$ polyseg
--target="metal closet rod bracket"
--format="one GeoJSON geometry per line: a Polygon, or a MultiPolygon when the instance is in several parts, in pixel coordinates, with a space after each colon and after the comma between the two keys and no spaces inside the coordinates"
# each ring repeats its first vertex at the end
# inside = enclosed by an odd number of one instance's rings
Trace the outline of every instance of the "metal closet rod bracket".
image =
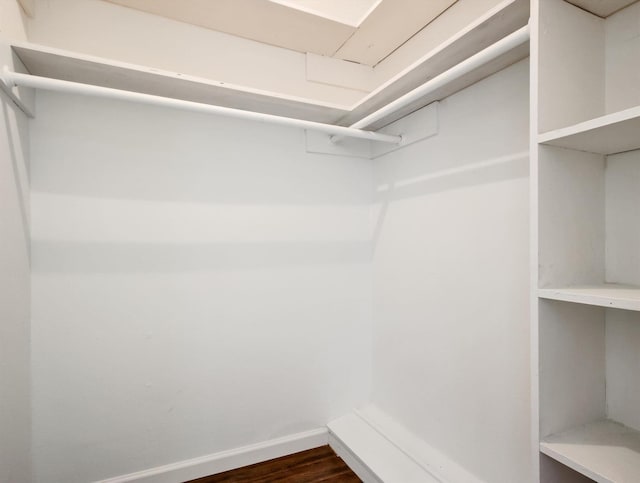
{"type": "Polygon", "coordinates": [[[13,81],[10,75],[11,72],[8,66],[4,65],[1,73],[0,74],[0,90],[2,90],[18,109],[22,111],[26,116],[30,118],[34,118],[34,115],[31,109],[26,106],[26,105],[14,91],[14,88],[18,86],[13,81]]]}

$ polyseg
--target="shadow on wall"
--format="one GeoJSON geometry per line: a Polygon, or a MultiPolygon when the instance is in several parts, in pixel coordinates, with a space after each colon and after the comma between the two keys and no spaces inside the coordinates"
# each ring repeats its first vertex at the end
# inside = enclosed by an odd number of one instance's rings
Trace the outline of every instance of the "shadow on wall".
{"type": "Polygon", "coordinates": [[[34,272],[51,273],[167,273],[368,263],[371,259],[369,209],[372,198],[370,161],[361,159],[307,154],[302,130],[139,105],[40,92],[38,100],[38,115],[32,125],[33,180],[32,184],[34,272]]]}
{"type": "Polygon", "coordinates": [[[368,160],[305,153],[305,131],[260,123],[122,102],[40,92],[38,98],[38,115],[33,124],[33,192],[106,199],[229,204],[368,204],[371,200],[370,164],[368,160]]]}
{"type": "Polygon", "coordinates": [[[529,173],[529,153],[526,151],[484,161],[474,162],[464,166],[448,169],[419,176],[407,180],[397,181],[392,181],[386,184],[382,184],[377,187],[377,194],[388,201],[410,198],[472,186],[499,182],[517,178],[527,177],[529,173]]]}
{"type": "Polygon", "coordinates": [[[34,245],[34,253],[47,255],[36,259],[37,272],[74,273],[158,273],[191,272],[232,269],[236,270],[319,265],[366,263],[371,261],[371,242],[290,242],[171,244],[57,242],[45,241],[36,241],[34,245]]]}
{"type": "Polygon", "coordinates": [[[407,147],[376,160],[374,167],[375,200],[379,204],[374,233],[374,244],[378,241],[390,204],[397,201],[429,196],[455,190],[468,189],[511,180],[529,178],[528,127],[528,96],[522,86],[528,85],[528,62],[524,60],[440,102],[439,109],[439,131],[437,136],[407,147]]]}
{"type": "Polygon", "coordinates": [[[529,174],[529,152],[525,151],[489,160],[476,162],[463,166],[430,173],[399,181],[393,180],[393,176],[389,176],[386,183],[378,185],[376,189],[376,197],[380,203],[373,231],[373,239],[372,254],[374,251],[381,234],[390,204],[394,201],[422,196],[467,187],[500,182],[518,178],[526,178],[529,174]]]}

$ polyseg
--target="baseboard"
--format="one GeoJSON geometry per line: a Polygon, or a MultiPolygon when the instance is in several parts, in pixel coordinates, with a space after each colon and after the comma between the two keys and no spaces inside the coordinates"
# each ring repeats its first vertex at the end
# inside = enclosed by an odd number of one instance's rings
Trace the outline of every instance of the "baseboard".
{"type": "Polygon", "coordinates": [[[321,428],[230,450],[149,469],[103,480],[97,483],[125,483],[130,482],[143,483],[178,483],[242,467],[318,447],[328,444],[328,432],[326,428],[321,428]]]}
{"type": "Polygon", "coordinates": [[[364,483],[383,483],[373,471],[336,435],[332,431],[329,434],[329,444],[334,451],[364,483]]]}
{"type": "Polygon", "coordinates": [[[442,453],[411,433],[374,405],[369,405],[329,424],[329,443],[336,452],[365,483],[415,483],[484,483],[482,479],[471,473],[442,453]]]}
{"type": "Polygon", "coordinates": [[[356,413],[352,413],[339,419],[329,423],[329,443],[335,451],[364,483],[440,483],[441,480],[437,479],[391,442],[370,425],[356,413]]]}
{"type": "Polygon", "coordinates": [[[375,405],[371,404],[355,412],[357,415],[415,462],[442,482],[451,483],[487,483],[482,479],[472,473],[448,456],[415,435],[394,420],[386,413],[375,405]]]}

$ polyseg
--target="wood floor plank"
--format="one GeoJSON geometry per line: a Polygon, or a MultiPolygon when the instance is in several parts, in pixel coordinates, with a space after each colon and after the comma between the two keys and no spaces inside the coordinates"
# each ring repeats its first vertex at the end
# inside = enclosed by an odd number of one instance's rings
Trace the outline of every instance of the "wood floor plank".
{"type": "Polygon", "coordinates": [[[328,445],[261,463],[190,481],[185,483],[361,483],[361,481],[328,445]]]}

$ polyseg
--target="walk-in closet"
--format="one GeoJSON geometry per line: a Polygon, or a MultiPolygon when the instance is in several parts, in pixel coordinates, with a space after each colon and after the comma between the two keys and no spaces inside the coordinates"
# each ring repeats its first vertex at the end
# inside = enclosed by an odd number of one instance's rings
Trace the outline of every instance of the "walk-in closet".
{"type": "Polygon", "coordinates": [[[0,483],[334,483],[640,483],[640,0],[0,0],[0,483]]]}

